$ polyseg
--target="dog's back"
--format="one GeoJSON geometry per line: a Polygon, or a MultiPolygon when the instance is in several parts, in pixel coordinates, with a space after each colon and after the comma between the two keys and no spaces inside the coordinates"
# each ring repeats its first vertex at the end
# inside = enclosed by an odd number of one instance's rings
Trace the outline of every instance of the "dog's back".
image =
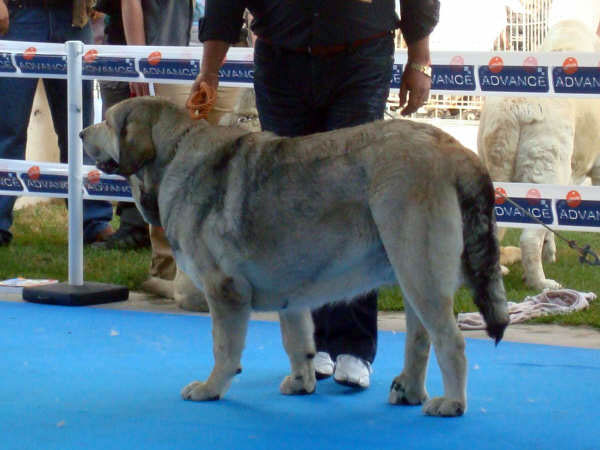
{"type": "MultiPolygon", "coordinates": [[[[571,152],[586,152],[577,143],[578,135],[589,133],[590,129],[580,129],[577,122],[591,119],[598,109],[598,101],[564,98],[487,97],[482,108],[477,141],[479,155],[488,169],[494,181],[507,181],[541,183],[568,183],[570,179],[570,164],[571,152]],[[580,108],[591,112],[577,115],[580,108]]],[[[556,23],[549,31],[539,51],[572,51],[587,52],[600,51],[600,39],[581,22],[576,20],[567,20],[556,23]]],[[[588,171],[591,160],[582,154],[576,158],[586,161],[584,165],[588,171]]],[[[581,143],[585,142],[586,138],[582,136],[581,143]]]]}

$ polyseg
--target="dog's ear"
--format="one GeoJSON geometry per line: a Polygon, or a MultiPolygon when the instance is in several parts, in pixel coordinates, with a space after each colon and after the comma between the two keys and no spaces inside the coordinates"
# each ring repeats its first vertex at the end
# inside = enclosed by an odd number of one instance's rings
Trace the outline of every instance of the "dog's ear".
{"type": "Polygon", "coordinates": [[[155,158],[155,148],[152,136],[152,129],[155,122],[156,110],[156,105],[146,99],[139,98],[127,100],[118,104],[110,111],[112,115],[111,120],[118,139],[119,166],[118,173],[124,176],[128,176],[138,171],[147,163],[155,158]]]}

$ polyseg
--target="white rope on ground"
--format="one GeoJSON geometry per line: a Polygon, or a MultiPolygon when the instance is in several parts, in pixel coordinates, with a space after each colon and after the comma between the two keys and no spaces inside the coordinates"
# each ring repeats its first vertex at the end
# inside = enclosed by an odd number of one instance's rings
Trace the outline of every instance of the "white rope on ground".
{"type": "MultiPolygon", "coordinates": [[[[560,289],[556,290],[547,290],[535,296],[529,296],[525,297],[524,301],[519,303],[513,302],[508,302],[508,307],[510,320],[510,324],[520,323],[536,317],[553,314],[565,314],[585,309],[589,307],[590,302],[597,298],[596,294],[591,292],[582,292],[570,289],[560,289]]],[[[471,312],[469,313],[459,313],[457,320],[459,328],[463,330],[482,330],[487,328],[482,316],[479,312],[471,312]]]]}

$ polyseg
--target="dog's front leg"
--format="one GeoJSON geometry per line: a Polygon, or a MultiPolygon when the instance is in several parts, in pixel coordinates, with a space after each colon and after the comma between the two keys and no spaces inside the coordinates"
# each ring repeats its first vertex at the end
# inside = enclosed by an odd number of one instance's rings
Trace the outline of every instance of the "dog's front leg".
{"type": "Polygon", "coordinates": [[[290,360],[291,368],[291,374],[285,377],[280,386],[281,393],[289,395],[296,394],[309,394],[314,392],[316,384],[316,379],[313,360],[316,353],[313,334],[314,328],[311,315],[308,309],[293,311],[280,311],[279,316],[283,342],[286,351],[290,360]]]}
{"type": "Polygon", "coordinates": [[[213,349],[215,364],[211,373],[206,382],[195,381],[187,385],[181,392],[182,397],[187,400],[203,401],[220,399],[229,387],[234,376],[241,372],[241,357],[245,342],[251,310],[251,289],[245,280],[234,280],[229,277],[221,277],[215,285],[208,281],[206,293],[213,325],[213,349]]]}
{"type": "Polygon", "coordinates": [[[430,350],[430,338],[428,333],[409,302],[405,302],[406,320],[407,331],[406,335],[404,361],[405,360],[403,372],[393,380],[390,390],[389,398],[389,402],[393,404],[408,405],[415,405],[422,404],[427,401],[429,397],[425,388],[425,381],[430,350]]]}

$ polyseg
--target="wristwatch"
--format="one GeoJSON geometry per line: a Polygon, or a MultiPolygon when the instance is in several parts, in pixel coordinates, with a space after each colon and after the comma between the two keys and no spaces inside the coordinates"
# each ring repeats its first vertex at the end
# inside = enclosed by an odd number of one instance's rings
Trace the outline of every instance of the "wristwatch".
{"type": "Polygon", "coordinates": [[[408,64],[408,68],[418,71],[424,74],[430,78],[432,77],[432,71],[431,66],[427,65],[423,65],[415,62],[411,62],[408,64]]]}

